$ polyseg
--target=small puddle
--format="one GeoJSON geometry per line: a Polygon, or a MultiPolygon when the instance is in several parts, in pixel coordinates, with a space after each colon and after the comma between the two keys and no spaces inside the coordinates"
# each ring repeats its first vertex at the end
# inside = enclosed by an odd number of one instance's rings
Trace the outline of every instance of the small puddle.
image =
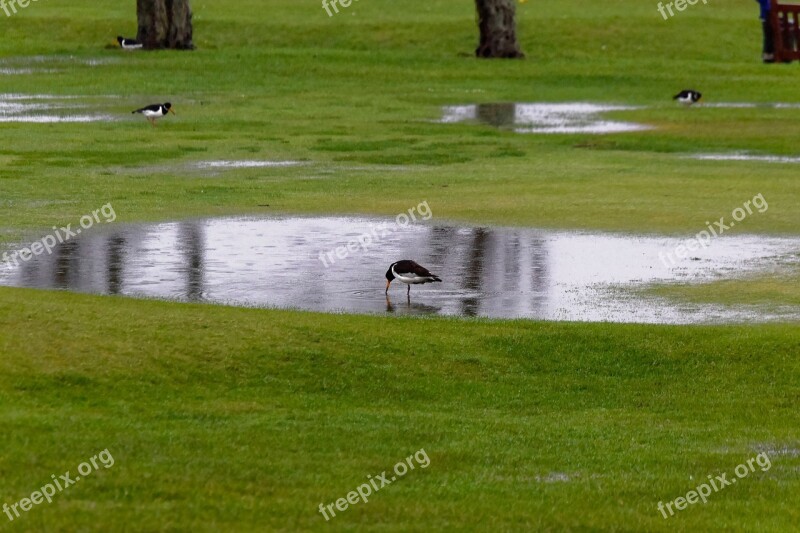
{"type": "Polygon", "coordinates": [[[282,168],[302,165],[305,163],[298,161],[276,161],[254,160],[238,160],[224,161],[202,161],[194,164],[195,167],[201,169],[236,169],[259,168],[282,168]]]}
{"type": "Polygon", "coordinates": [[[557,320],[685,324],[690,323],[726,323],[800,319],[800,307],[767,312],[754,306],[729,307],[679,302],[643,295],[635,290],[653,283],[700,282],[729,278],[772,269],[800,249],[800,239],[747,235],[717,238],[710,247],[693,252],[693,256],[668,267],[659,260],[659,252],[670,252],[686,239],[597,233],[412,224],[402,227],[384,219],[333,217],[247,218],[212,219],[158,224],[99,226],[17,267],[0,262],[0,285],[41,288],[247,306],[291,308],[329,312],[421,314],[557,320]],[[410,303],[406,298],[405,286],[393,283],[388,300],[384,294],[386,269],[392,261],[412,257],[442,277],[445,282],[412,287],[410,303]],[[373,245],[357,246],[342,260],[334,255],[327,268],[319,257],[366,235],[373,235],[373,245]]]}
{"type": "Polygon", "coordinates": [[[37,56],[17,56],[4,58],[0,61],[0,65],[12,65],[14,66],[36,64],[62,64],[83,65],[93,67],[109,64],[117,63],[120,61],[115,58],[82,58],[70,55],[58,56],[60,55],[39,55],[37,56]]]}
{"type": "Polygon", "coordinates": [[[796,109],[800,108],[800,104],[796,103],[784,103],[780,102],[774,103],[765,102],[763,103],[741,102],[704,102],[700,102],[693,107],[717,108],[730,109],[752,109],[756,108],[763,109],[796,109]]]}
{"type": "Polygon", "coordinates": [[[715,161],[740,161],[761,162],[772,163],[795,164],[800,163],[800,156],[787,156],[765,155],[755,155],[738,152],[724,154],[696,154],[689,156],[691,159],[715,161]]]}
{"type": "Polygon", "coordinates": [[[606,120],[601,115],[608,112],[637,110],[641,107],[614,105],[606,105],[587,103],[494,103],[473,105],[449,106],[444,108],[441,123],[475,122],[492,126],[512,128],[516,133],[550,134],[603,134],[642,131],[651,128],[645,125],[629,122],[606,120]]]}
{"type": "Polygon", "coordinates": [[[117,60],[109,58],[77,58],[73,56],[34,56],[30,57],[13,57],[0,60],[0,76],[12,75],[52,74],[65,72],[67,68],[72,68],[76,65],[80,66],[97,67],[108,64],[116,63],[117,60]]]}
{"type": "Polygon", "coordinates": [[[113,116],[87,112],[92,106],[87,103],[79,103],[76,97],[68,96],[38,95],[0,94],[0,123],[9,123],[13,122],[32,123],[83,122],[109,121],[116,120],[113,116]]]}
{"type": "Polygon", "coordinates": [[[50,69],[43,69],[21,68],[8,68],[0,67],[0,75],[19,75],[42,74],[50,74],[59,72],[58,70],[50,69]]]}

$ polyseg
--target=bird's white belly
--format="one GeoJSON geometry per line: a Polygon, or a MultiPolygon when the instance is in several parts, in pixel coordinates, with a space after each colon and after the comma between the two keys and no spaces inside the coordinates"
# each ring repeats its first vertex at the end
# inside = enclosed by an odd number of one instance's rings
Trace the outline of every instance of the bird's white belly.
{"type": "Polygon", "coordinates": [[[419,284],[428,282],[431,279],[428,277],[421,277],[413,275],[406,276],[396,276],[396,279],[401,282],[407,284],[419,284]]]}
{"type": "Polygon", "coordinates": [[[142,113],[147,117],[159,117],[163,116],[161,112],[159,111],[153,111],[147,110],[142,113]]]}

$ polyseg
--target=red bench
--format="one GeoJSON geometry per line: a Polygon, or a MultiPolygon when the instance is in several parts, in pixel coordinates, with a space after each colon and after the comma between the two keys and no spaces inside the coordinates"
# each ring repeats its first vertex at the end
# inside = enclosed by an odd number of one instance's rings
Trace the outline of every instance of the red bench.
{"type": "Polygon", "coordinates": [[[789,62],[795,60],[800,60],[800,4],[783,4],[775,0],[772,1],[770,12],[770,21],[773,31],[775,58],[775,62],[789,62]]]}

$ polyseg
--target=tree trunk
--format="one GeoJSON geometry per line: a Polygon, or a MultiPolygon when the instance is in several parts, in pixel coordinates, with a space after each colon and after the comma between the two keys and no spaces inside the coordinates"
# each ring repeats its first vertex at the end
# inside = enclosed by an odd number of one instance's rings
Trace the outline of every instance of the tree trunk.
{"type": "Polygon", "coordinates": [[[143,44],[144,49],[178,49],[187,50],[195,48],[192,41],[193,32],[191,7],[190,9],[189,0],[137,0],[137,7],[138,29],[137,40],[143,44]]]}
{"type": "Polygon", "coordinates": [[[476,52],[476,57],[491,58],[523,58],[524,56],[517,41],[515,15],[515,0],[476,0],[477,13],[480,32],[480,42],[476,52]]]}

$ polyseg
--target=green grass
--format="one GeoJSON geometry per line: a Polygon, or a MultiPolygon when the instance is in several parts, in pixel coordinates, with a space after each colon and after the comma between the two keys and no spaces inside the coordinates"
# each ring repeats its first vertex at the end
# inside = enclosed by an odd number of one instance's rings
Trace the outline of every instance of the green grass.
{"type": "Polygon", "coordinates": [[[15,528],[107,530],[134,523],[137,530],[207,530],[320,529],[327,525],[317,510],[423,447],[431,460],[428,469],[416,470],[333,519],[336,529],[436,530],[440,529],[525,530],[548,528],[652,530],[744,529],[789,530],[800,518],[792,495],[800,491],[796,397],[798,393],[800,332],[795,326],[693,328],[485,321],[394,319],[240,309],[5,289],[0,307],[3,353],[0,375],[4,444],[0,464],[3,498],[11,503],[106,447],[116,463],[63,492],[52,505],[34,508],[15,528]],[[766,449],[773,465],[665,522],[656,509],[657,503],[683,495],[711,475],[720,475],[766,449]]]}
{"type": "Polygon", "coordinates": [[[0,53],[10,65],[25,64],[24,57],[44,54],[61,60],[38,64],[58,72],[4,77],[5,91],[25,94],[52,93],[90,97],[99,110],[119,117],[123,122],[43,125],[1,124],[9,142],[0,147],[0,193],[9,208],[0,212],[0,228],[33,229],[66,222],[111,200],[122,221],[175,219],[209,214],[264,213],[258,204],[270,204],[269,213],[365,213],[393,215],[426,198],[438,218],[458,221],[563,228],[695,233],[709,217],[718,217],[759,192],[771,201],[769,216],[748,221],[751,232],[791,233],[800,230],[800,189],[793,166],[691,161],[681,156],[688,152],[750,150],[759,153],[794,154],[800,129],[800,109],[681,109],[669,97],[685,85],[702,89],[708,101],[793,102],[795,65],[762,66],[758,61],[759,26],[751,5],[702,7],[665,22],[654,10],[626,1],[587,10],[580,2],[520,6],[520,28],[527,61],[478,61],[468,56],[476,39],[471,2],[429,1],[396,6],[385,0],[367,0],[332,19],[317,4],[283,0],[264,8],[260,2],[241,2],[231,11],[225,1],[196,7],[197,52],[129,53],[104,48],[114,35],[133,26],[130,7],[111,2],[74,2],[67,6],[33,5],[5,22],[12,37],[0,43],[0,53]],[[476,102],[572,100],[638,104],[647,109],[612,115],[657,126],[651,132],[608,136],[529,136],[469,124],[437,125],[441,105],[476,102]],[[212,176],[186,168],[201,159],[303,159],[311,164],[294,170],[239,170],[212,176]],[[128,112],[146,101],[170,99],[178,112],[155,131],[128,112]],[[79,62],[88,58],[108,61],[94,67],[79,62]]]}
{"type": "MultiPolygon", "coordinates": [[[[107,447],[117,461],[11,524],[0,520],[2,531],[82,531],[439,530],[791,530],[798,522],[798,361],[798,325],[685,327],[348,316],[191,305],[0,288],[0,503],[13,503],[107,447]],[[432,462],[327,523],[316,511],[422,447],[432,462]],[[727,472],[765,449],[774,464],[666,521],[655,505],[684,495],[712,474],[727,472]]],[[[135,32],[134,7],[127,2],[42,0],[1,21],[0,68],[25,66],[52,71],[0,77],[4,93],[73,95],[120,120],[93,124],[0,124],[0,244],[46,233],[110,202],[120,223],[230,214],[359,213],[393,216],[427,200],[436,221],[692,235],[760,193],[770,203],[767,212],[749,216],[736,232],[796,235],[800,232],[800,183],[795,165],[699,161],[684,157],[693,152],[750,151],[761,154],[796,155],[800,109],[679,108],[669,98],[683,87],[700,89],[708,102],[796,102],[797,64],[762,66],[756,4],[749,1],[694,6],[664,22],[651,2],[528,2],[518,7],[525,61],[478,61],[469,56],[477,43],[473,3],[466,0],[363,0],[329,19],[318,3],[293,0],[195,2],[196,52],[123,53],[108,46],[116,35],[135,32]],[[651,131],[607,136],[532,136],[471,124],[436,124],[444,104],[588,101],[644,106],[609,116],[654,125],[651,131]],[[299,160],[306,164],[294,168],[199,171],[193,164],[218,159],[299,160]],[[129,110],[160,100],[173,102],[177,114],[153,129],[129,110]]],[[[673,298],[740,304],[798,305],[795,275],[668,289],[673,298]]]]}

